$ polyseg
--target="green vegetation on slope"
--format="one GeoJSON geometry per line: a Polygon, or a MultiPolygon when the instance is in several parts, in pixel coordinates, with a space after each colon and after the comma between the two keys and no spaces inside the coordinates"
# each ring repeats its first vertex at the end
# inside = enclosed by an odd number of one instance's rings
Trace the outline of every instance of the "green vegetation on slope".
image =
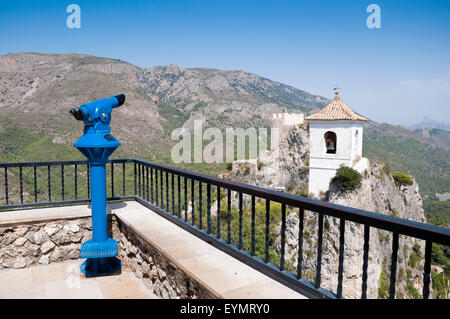
{"type": "Polygon", "coordinates": [[[341,166],[337,171],[335,177],[333,177],[332,182],[333,183],[340,185],[343,189],[353,189],[361,185],[361,176],[359,172],[352,168],[345,166],[341,166]]]}
{"type": "Polygon", "coordinates": [[[439,201],[423,200],[423,204],[426,217],[428,223],[435,225],[441,226],[448,227],[450,226],[450,201],[439,201]]]}
{"type": "MultiPolygon", "coordinates": [[[[434,243],[432,247],[432,264],[443,267],[443,271],[441,274],[437,274],[433,269],[432,273],[432,280],[434,293],[436,298],[443,299],[447,298],[449,290],[450,280],[450,247],[434,243]]],[[[440,201],[424,200],[423,203],[426,217],[429,224],[431,224],[443,227],[449,227],[450,223],[450,201],[446,201],[444,202],[440,201]]]]}
{"type": "Polygon", "coordinates": [[[392,175],[395,181],[400,184],[405,185],[413,185],[413,179],[408,175],[404,173],[400,172],[397,172],[392,175]]]}
{"type": "Polygon", "coordinates": [[[370,159],[389,163],[393,171],[403,171],[415,178],[419,185],[419,190],[422,195],[433,195],[436,193],[444,193],[450,189],[450,151],[434,147],[428,144],[425,144],[413,139],[406,139],[401,141],[389,136],[382,136],[375,139],[364,138],[364,156],[370,159]]]}
{"type": "Polygon", "coordinates": [[[65,145],[52,143],[53,136],[46,136],[42,134],[32,134],[18,127],[14,126],[0,133],[0,162],[42,161],[44,161],[78,159],[83,159],[83,156],[75,148],[65,145]]]}

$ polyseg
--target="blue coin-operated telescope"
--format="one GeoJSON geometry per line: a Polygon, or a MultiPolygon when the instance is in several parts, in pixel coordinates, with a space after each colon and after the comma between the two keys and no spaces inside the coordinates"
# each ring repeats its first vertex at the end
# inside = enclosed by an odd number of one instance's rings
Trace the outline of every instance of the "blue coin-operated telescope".
{"type": "Polygon", "coordinates": [[[86,157],[90,166],[91,188],[92,226],[93,238],[83,243],[80,252],[79,258],[83,259],[88,258],[81,266],[81,271],[88,277],[107,275],[119,272],[121,268],[120,260],[115,257],[118,253],[118,248],[117,241],[108,237],[107,226],[106,193],[106,164],[110,155],[120,146],[120,142],[111,135],[110,130],[111,115],[112,109],[121,106],[125,100],[125,95],[121,94],[113,97],[94,101],[73,109],[69,111],[76,119],[84,122],[84,135],[74,143],[74,147],[81,151],[86,157]]]}

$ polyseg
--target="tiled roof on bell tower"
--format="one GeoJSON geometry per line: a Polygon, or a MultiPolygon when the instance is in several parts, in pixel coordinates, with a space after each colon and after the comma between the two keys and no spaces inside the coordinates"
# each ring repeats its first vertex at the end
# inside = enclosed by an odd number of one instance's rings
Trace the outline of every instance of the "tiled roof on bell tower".
{"type": "Polygon", "coordinates": [[[335,97],[333,101],[327,106],[319,112],[309,116],[304,119],[308,120],[312,120],[331,121],[340,120],[363,121],[368,121],[367,118],[358,115],[351,110],[346,104],[342,102],[337,91],[335,91],[335,97]]]}

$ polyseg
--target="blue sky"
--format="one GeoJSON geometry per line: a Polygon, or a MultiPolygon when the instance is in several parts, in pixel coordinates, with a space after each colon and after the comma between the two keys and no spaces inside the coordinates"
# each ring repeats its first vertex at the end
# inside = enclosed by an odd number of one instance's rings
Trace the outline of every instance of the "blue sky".
{"type": "Polygon", "coordinates": [[[221,69],[242,69],[329,98],[333,96],[332,89],[336,83],[341,87],[341,98],[354,110],[376,121],[407,125],[414,124],[427,115],[438,121],[450,122],[450,1],[401,0],[381,1],[336,0],[332,1],[237,0],[159,1],[83,1],[79,0],[63,1],[2,1],[0,3],[0,54],[20,52],[81,53],[121,59],[140,66],[162,65],[175,63],[183,67],[211,67],[221,69]],[[367,6],[373,2],[381,7],[381,29],[370,29],[366,26],[367,6]],[[68,29],[66,7],[73,2],[81,7],[81,29],[68,29]]]}

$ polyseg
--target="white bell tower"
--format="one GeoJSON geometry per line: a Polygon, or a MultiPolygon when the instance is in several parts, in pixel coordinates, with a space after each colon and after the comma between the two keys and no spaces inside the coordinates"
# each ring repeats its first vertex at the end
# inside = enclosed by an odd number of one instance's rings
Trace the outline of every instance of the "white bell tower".
{"type": "Polygon", "coordinates": [[[309,193],[317,195],[328,190],[330,181],[335,175],[337,170],[342,164],[353,168],[361,173],[368,168],[369,163],[367,159],[362,157],[363,124],[367,119],[354,113],[349,107],[342,102],[337,91],[335,91],[335,98],[330,104],[319,112],[305,118],[309,123],[310,140],[309,183],[309,193]]]}

